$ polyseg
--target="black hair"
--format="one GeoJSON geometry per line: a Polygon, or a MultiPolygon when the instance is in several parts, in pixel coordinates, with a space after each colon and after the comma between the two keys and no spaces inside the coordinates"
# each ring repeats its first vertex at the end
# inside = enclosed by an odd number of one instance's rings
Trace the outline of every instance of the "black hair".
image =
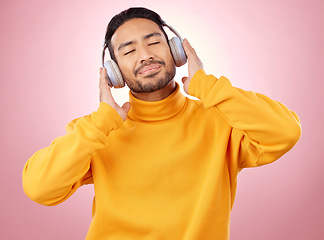
{"type": "Polygon", "coordinates": [[[140,7],[133,7],[135,8],[130,8],[121,12],[113,17],[108,24],[105,36],[105,46],[103,47],[107,48],[108,47],[111,58],[117,63],[117,62],[113,49],[111,42],[111,39],[116,30],[122,25],[129,20],[136,18],[143,18],[148,19],[156,23],[159,27],[163,33],[166,38],[167,41],[168,39],[167,35],[163,28],[165,24],[161,17],[155,12],[146,8],[140,7]]]}

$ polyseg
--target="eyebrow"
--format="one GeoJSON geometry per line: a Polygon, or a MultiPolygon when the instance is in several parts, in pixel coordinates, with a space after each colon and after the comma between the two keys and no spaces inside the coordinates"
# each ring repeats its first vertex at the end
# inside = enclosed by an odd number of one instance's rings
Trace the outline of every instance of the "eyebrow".
{"type": "Polygon", "coordinates": [[[157,32],[152,32],[154,33],[151,33],[147,35],[146,35],[142,38],[145,40],[150,38],[154,36],[161,36],[161,34],[157,32]]]}
{"type": "MultiPolygon", "coordinates": [[[[123,43],[119,45],[117,51],[118,49],[118,51],[127,46],[131,45],[135,43],[135,41],[130,41],[123,43]]],[[[143,37],[144,40],[148,39],[154,36],[161,36],[161,34],[157,32],[153,32],[153,33],[148,34],[143,37]]]]}
{"type": "Polygon", "coordinates": [[[129,41],[124,43],[123,43],[119,45],[118,50],[117,48],[118,51],[127,46],[136,43],[133,41],[129,41]]]}

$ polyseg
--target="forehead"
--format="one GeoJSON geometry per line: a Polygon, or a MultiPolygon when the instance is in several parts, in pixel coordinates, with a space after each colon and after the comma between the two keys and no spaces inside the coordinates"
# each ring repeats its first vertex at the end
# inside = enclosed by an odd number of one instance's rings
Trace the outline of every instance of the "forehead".
{"type": "Polygon", "coordinates": [[[154,22],[148,19],[140,18],[137,18],[129,20],[119,27],[117,29],[111,39],[112,46],[115,48],[117,46],[122,43],[130,41],[136,41],[146,35],[155,32],[161,33],[162,37],[164,35],[163,34],[159,26],[154,22]]]}

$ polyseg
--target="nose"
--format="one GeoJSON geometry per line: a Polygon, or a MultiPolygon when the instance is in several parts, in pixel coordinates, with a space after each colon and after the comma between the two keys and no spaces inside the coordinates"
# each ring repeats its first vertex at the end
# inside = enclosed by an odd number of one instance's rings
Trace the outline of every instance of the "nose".
{"type": "Polygon", "coordinates": [[[149,47],[144,47],[144,46],[140,49],[138,49],[139,56],[138,61],[141,65],[142,64],[147,61],[150,61],[154,59],[154,55],[152,51],[150,51],[149,47]]]}

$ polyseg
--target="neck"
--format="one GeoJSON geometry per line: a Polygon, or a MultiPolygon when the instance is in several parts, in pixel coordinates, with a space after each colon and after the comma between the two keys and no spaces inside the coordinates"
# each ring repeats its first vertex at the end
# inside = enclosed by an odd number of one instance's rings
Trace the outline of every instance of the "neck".
{"type": "Polygon", "coordinates": [[[159,90],[149,93],[138,93],[131,91],[134,97],[141,100],[146,101],[151,101],[151,102],[155,101],[159,101],[166,98],[172,93],[173,93],[176,88],[176,85],[174,80],[171,80],[165,87],[159,90]]]}

